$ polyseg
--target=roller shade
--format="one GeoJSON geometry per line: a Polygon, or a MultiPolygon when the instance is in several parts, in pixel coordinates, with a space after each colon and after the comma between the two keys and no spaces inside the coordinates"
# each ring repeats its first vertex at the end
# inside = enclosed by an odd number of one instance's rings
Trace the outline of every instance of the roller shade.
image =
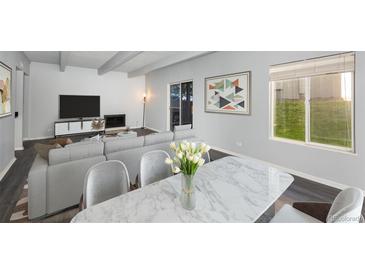
{"type": "Polygon", "coordinates": [[[269,72],[270,74],[270,81],[284,80],[286,79],[301,78],[332,73],[354,72],[355,63],[355,52],[350,52],[352,53],[347,53],[324,57],[295,62],[277,65],[270,66],[269,72]]]}

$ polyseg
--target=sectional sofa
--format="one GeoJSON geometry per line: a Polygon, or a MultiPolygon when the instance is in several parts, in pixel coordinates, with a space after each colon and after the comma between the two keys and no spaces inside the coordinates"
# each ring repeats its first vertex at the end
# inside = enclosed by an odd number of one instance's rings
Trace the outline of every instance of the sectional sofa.
{"type": "Polygon", "coordinates": [[[146,152],[153,150],[163,150],[172,155],[169,146],[172,141],[179,141],[186,140],[199,142],[200,140],[196,138],[194,129],[185,129],[173,132],[163,132],[139,137],[127,138],[121,138],[115,137],[115,140],[109,140],[106,142],[99,142],[95,141],[74,143],[58,149],[53,149],[49,151],[49,161],[46,160],[37,155],[29,173],[28,180],[28,213],[29,219],[33,219],[52,214],[67,208],[78,204],[83,191],[84,177],[88,169],[97,163],[108,160],[120,160],[125,164],[128,170],[130,179],[132,184],[137,183],[141,156],[146,152]]]}

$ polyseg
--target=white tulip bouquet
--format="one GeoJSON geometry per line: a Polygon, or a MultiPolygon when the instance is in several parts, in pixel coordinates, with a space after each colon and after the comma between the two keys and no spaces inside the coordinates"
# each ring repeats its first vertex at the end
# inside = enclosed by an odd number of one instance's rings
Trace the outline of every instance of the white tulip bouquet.
{"type": "Polygon", "coordinates": [[[197,144],[193,142],[188,142],[185,140],[178,144],[174,142],[170,143],[170,148],[175,152],[176,156],[172,159],[166,157],[165,163],[173,167],[173,172],[176,173],[182,172],[185,175],[195,175],[198,168],[204,164],[205,160],[203,159],[203,155],[207,153],[210,149],[210,146],[204,143],[197,144]]]}

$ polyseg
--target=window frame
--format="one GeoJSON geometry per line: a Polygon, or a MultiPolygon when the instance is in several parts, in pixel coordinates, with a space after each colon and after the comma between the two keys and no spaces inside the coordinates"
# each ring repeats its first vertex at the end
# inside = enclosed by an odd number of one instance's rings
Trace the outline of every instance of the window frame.
{"type": "MultiPolygon", "coordinates": [[[[356,59],[356,53],[354,53],[354,70],[352,73],[351,110],[351,147],[344,147],[333,145],[323,144],[315,142],[310,141],[310,89],[306,88],[305,93],[305,141],[300,141],[282,137],[278,137],[274,135],[275,113],[275,96],[272,91],[272,81],[269,80],[269,140],[293,144],[300,145],[312,148],[321,149],[332,151],[345,153],[353,155],[356,155],[355,130],[355,97],[356,59]]],[[[294,61],[297,62],[321,58],[329,56],[322,56],[303,60],[294,61]]],[[[311,76],[305,77],[306,81],[310,81],[311,76]]],[[[339,54],[329,55],[330,56],[338,55],[339,54]]],[[[289,64],[294,62],[286,62],[289,64]]]]}
{"type": "MultiPolygon", "coordinates": [[[[167,86],[167,111],[166,128],[169,132],[170,130],[170,122],[171,124],[170,109],[171,100],[170,95],[170,89],[172,85],[179,85],[180,98],[179,103],[179,112],[180,110],[179,117],[179,123],[181,126],[181,92],[182,94],[181,85],[184,83],[192,82],[193,88],[193,99],[194,97],[194,81],[193,79],[189,79],[187,80],[177,81],[168,83],[167,86]]],[[[194,123],[192,123],[192,128],[194,127],[194,123]]],[[[194,114],[192,112],[192,114],[194,118],[194,114]]],[[[194,111],[194,106],[193,109],[194,111]]]]}

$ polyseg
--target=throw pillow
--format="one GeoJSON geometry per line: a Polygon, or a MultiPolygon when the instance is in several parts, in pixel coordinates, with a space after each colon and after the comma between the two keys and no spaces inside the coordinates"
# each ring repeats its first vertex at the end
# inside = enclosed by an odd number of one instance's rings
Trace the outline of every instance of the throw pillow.
{"type": "Polygon", "coordinates": [[[49,157],[48,158],[49,152],[49,150],[58,148],[62,148],[63,147],[59,144],[58,143],[50,145],[48,144],[42,144],[38,143],[34,145],[34,147],[37,153],[43,158],[48,161],[49,157]]]}
{"type": "Polygon", "coordinates": [[[58,144],[62,146],[63,147],[67,145],[72,143],[72,140],[69,138],[56,138],[56,139],[49,141],[49,144],[53,145],[54,144],[58,144]]]}

